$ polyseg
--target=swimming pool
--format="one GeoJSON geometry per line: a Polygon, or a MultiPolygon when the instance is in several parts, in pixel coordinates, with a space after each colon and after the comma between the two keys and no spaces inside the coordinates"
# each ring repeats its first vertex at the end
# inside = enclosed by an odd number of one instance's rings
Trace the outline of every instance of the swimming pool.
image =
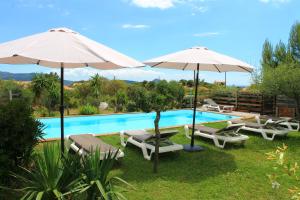
{"type": "MultiPolygon", "coordinates": [[[[75,134],[92,133],[96,134],[118,132],[122,130],[132,130],[141,129],[154,128],[153,122],[155,118],[155,113],[153,112],[151,113],[145,113],[123,114],[102,115],[90,116],[70,117],[66,117],[64,123],[65,131],[65,135],[75,134]]],[[[170,111],[162,112],[161,115],[160,124],[159,122],[160,127],[166,127],[182,125],[188,124],[192,124],[193,110],[177,110],[175,111],[170,111]]],[[[45,118],[39,119],[45,126],[45,134],[44,139],[52,138],[60,138],[60,118],[45,118]]],[[[232,119],[237,117],[233,116],[207,112],[196,112],[196,123],[206,122],[210,122],[222,120],[227,120],[232,119]]]]}

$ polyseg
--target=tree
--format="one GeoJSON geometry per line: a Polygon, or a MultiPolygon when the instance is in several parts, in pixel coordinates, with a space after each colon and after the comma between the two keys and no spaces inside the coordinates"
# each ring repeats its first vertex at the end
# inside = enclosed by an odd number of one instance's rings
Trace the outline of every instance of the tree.
{"type": "Polygon", "coordinates": [[[99,76],[98,72],[96,75],[92,76],[90,80],[89,79],[89,84],[91,88],[92,95],[96,98],[99,99],[100,97],[100,95],[102,91],[103,84],[103,80],[104,78],[100,76],[99,76]]]}
{"type": "Polygon", "coordinates": [[[273,55],[274,55],[273,51],[273,47],[271,43],[267,40],[266,39],[263,45],[262,55],[261,64],[263,70],[267,67],[274,67],[274,59],[273,55]]]}
{"type": "Polygon", "coordinates": [[[156,112],[156,116],[154,121],[155,133],[155,152],[153,169],[154,173],[157,173],[158,169],[159,144],[160,138],[159,122],[161,117],[161,112],[173,108],[174,105],[176,105],[176,95],[177,91],[173,90],[172,87],[172,82],[171,84],[166,81],[160,81],[155,83],[153,88],[149,89],[138,89],[137,91],[141,92],[142,90],[142,93],[137,93],[140,94],[136,96],[136,102],[140,109],[145,112],[149,112],[154,111],[156,112]]]}
{"type": "Polygon", "coordinates": [[[187,86],[190,87],[194,87],[194,81],[192,80],[188,80],[187,82],[187,86]]]}
{"type": "Polygon", "coordinates": [[[289,44],[290,50],[294,60],[298,62],[300,62],[300,23],[298,22],[296,22],[292,27],[290,33],[289,44]]]}
{"type": "Polygon", "coordinates": [[[274,51],[271,44],[267,39],[265,42],[263,48],[262,59],[261,63],[262,67],[262,77],[261,75],[262,83],[261,88],[264,93],[271,95],[286,95],[286,96],[294,99],[296,103],[296,113],[299,118],[300,114],[300,102],[299,98],[300,94],[300,24],[297,22],[292,26],[288,45],[286,45],[280,41],[275,47],[274,51]]]}
{"type": "Polygon", "coordinates": [[[275,68],[267,68],[264,73],[264,77],[262,83],[262,89],[264,93],[271,95],[285,95],[289,97],[294,99],[296,103],[296,113],[299,118],[300,114],[300,98],[299,100],[300,94],[300,68],[299,64],[293,63],[289,63],[291,64],[282,64],[275,68]]]}
{"type": "Polygon", "coordinates": [[[0,123],[1,135],[2,139],[0,141],[0,163],[1,167],[0,172],[0,182],[4,183],[10,181],[7,176],[10,170],[16,171],[18,166],[23,166],[27,164],[35,146],[36,146],[43,135],[43,125],[37,120],[33,116],[31,107],[29,103],[20,98],[21,99],[14,99],[10,101],[5,104],[0,104],[0,123]]]}
{"type": "Polygon", "coordinates": [[[115,95],[114,100],[113,98],[113,103],[115,106],[115,112],[122,112],[127,103],[128,99],[127,101],[127,96],[125,92],[121,90],[119,90],[115,95]]]}
{"type": "Polygon", "coordinates": [[[127,90],[127,85],[125,81],[121,80],[111,80],[107,85],[105,90],[105,94],[107,94],[111,96],[114,96],[117,92],[118,91],[120,90],[125,91],[127,90]]]}
{"type": "Polygon", "coordinates": [[[187,80],[183,79],[182,78],[179,82],[182,86],[186,86],[187,84],[187,80]]]}
{"type": "Polygon", "coordinates": [[[59,78],[57,74],[55,73],[52,73],[48,74],[36,74],[33,78],[31,83],[31,87],[35,97],[35,102],[37,103],[38,102],[43,104],[44,106],[48,108],[49,116],[51,112],[51,111],[55,109],[59,102],[59,78]]]}

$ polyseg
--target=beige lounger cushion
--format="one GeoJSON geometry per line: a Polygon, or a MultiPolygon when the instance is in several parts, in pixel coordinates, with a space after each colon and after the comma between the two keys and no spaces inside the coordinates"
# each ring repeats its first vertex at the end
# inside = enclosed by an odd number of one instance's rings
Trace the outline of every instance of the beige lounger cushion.
{"type": "MultiPolygon", "coordinates": [[[[148,131],[140,130],[133,130],[131,131],[127,131],[126,130],[125,135],[130,136],[132,136],[134,140],[138,141],[139,142],[146,142],[144,141],[149,140],[155,138],[155,135],[147,132],[148,131]]],[[[163,130],[165,131],[160,131],[160,137],[161,139],[170,137],[178,133],[178,131],[176,130],[163,130]]]]}
{"type": "MultiPolygon", "coordinates": [[[[203,133],[210,134],[215,134],[221,129],[219,129],[208,127],[201,125],[195,125],[195,130],[198,130],[203,133]]],[[[189,129],[192,129],[192,125],[188,125],[189,129]]]]}
{"type": "Polygon", "coordinates": [[[90,134],[82,134],[80,135],[71,135],[69,138],[70,140],[74,142],[76,146],[80,148],[89,153],[92,151],[96,151],[95,150],[100,148],[100,152],[102,153],[115,152],[118,150],[117,148],[113,147],[113,146],[103,142],[101,139],[97,138],[90,134]]]}

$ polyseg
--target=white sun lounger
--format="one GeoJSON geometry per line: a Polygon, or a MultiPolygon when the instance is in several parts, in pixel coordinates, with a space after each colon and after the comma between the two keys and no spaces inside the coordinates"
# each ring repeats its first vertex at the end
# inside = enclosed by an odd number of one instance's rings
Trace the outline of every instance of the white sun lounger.
{"type": "Polygon", "coordinates": [[[97,149],[99,149],[100,153],[100,159],[102,160],[109,152],[113,154],[117,153],[116,158],[117,159],[123,157],[124,157],[124,153],[119,149],[111,145],[104,142],[100,139],[96,137],[91,134],[83,134],[79,135],[72,135],[68,136],[68,140],[72,141],[71,142],[70,147],[72,149],[80,155],[84,156],[96,150],[97,149]]]}
{"type": "MultiPolygon", "coordinates": [[[[242,126],[240,125],[234,125],[221,129],[212,128],[201,125],[195,125],[195,130],[194,134],[197,136],[203,137],[205,138],[212,139],[215,145],[216,146],[220,148],[224,148],[226,144],[227,143],[244,144],[247,139],[248,141],[249,137],[248,136],[240,134],[237,133],[237,130],[242,126]]],[[[192,125],[185,125],[184,127],[186,138],[191,138],[189,134],[189,129],[192,129],[192,125]]]]}
{"type": "Polygon", "coordinates": [[[214,100],[210,99],[204,99],[204,106],[208,109],[206,110],[210,110],[220,112],[232,112],[234,108],[234,106],[230,105],[221,105],[217,104],[214,100]]]}
{"type": "Polygon", "coordinates": [[[273,139],[274,141],[275,136],[286,136],[289,132],[289,130],[275,123],[270,124],[270,123],[265,124],[261,124],[258,116],[254,117],[256,118],[257,122],[248,122],[239,120],[235,120],[229,121],[228,122],[229,125],[236,124],[241,124],[242,122],[243,126],[237,131],[239,132],[240,130],[244,130],[256,133],[260,133],[264,139],[272,141],[273,139]]]}
{"type": "MultiPolygon", "coordinates": [[[[144,130],[135,130],[131,131],[121,131],[120,134],[120,138],[122,146],[126,147],[127,144],[130,143],[138,147],[142,150],[144,158],[148,160],[151,160],[152,155],[155,151],[155,135],[151,134],[144,130]],[[124,135],[128,136],[128,137],[126,141],[124,135]]],[[[159,153],[172,152],[178,151],[183,149],[183,146],[175,143],[171,142],[168,138],[178,133],[178,131],[176,130],[170,130],[166,131],[161,131],[160,137],[161,141],[161,144],[164,144],[164,146],[160,146],[159,149],[159,153]]]]}
{"type": "Polygon", "coordinates": [[[271,124],[275,123],[282,126],[282,127],[286,128],[291,131],[299,131],[300,125],[299,126],[299,121],[296,120],[292,118],[286,117],[277,117],[263,116],[263,117],[268,120],[266,120],[265,124],[271,123],[271,124]]]}

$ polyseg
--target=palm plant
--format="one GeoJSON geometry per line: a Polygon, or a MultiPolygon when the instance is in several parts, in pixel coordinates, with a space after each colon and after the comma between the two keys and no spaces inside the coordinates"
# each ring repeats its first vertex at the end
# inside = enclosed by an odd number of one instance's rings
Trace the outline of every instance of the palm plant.
{"type": "Polygon", "coordinates": [[[69,197],[82,189],[82,185],[80,183],[81,178],[80,174],[80,159],[74,156],[65,154],[61,160],[60,150],[59,146],[55,144],[49,145],[45,144],[43,147],[42,152],[37,154],[33,156],[34,167],[30,170],[23,168],[23,174],[17,174],[13,173],[12,176],[16,178],[16,179],[23,188],[13,190],[21,194],[21,199],[29,199],[27,200],[36,199],[64,199],[65,195],[69,197]]]}
{"type": "Polygon", "coordinates": [[[108,200],[117,199],[126,199],[122,194],[125,190],[125,188],[115,185],[116,180],[130,187],[128,183],[120,178],[113,176],[108,176],[112,168],[118,152],[106,154],[102,160],[100,160],[100,151],[98,150],[91,154],[82,158],[75,154],[65,153],[61,157],[59,145],[55,144],[45,144],[40,152],[34,155],[33,160],[33,165],[32,169],[21,168],[23,172],[22,174],[11,173],[21,187],[18,189],[12,189],[4,187],[0,187],[2,189],[12,191],[16,194],[21,196],[21,199],[26,199],[30,200],[35,199],[39,200],[68,199],[87,199],[91,200],[98,199],[108,200]]]}
{"type": "Polygon", "coordinates": [[[87,196],[86,199],[92,200],[97,199],[109,200],[116,199],[126,199],[122,194],[125,190],[125,188],[115,185],[114,182],[115,181],[121,182],[127,186],[132,186],[122,179],[118,177],[112,176],[110,178],[109,173],[112,168],[118,152],[114,153],[110,153],[106,154],[102,160],[99,159],[101,155],[99,150],[96,150],[95,152],[85,157],[82,161],[84,178],[83,179],[85,187],[81,192],[81,193],[85,192],[87,196]]]}
{"type": "Polygon", "coordinates": [[[98,99],[100,96],[102,84],[102,79],[103,79],[99,74],[95,74],[97,75],[91,77],[90,82],[90,86],[92,90],[93,95],[98,99]]]}

